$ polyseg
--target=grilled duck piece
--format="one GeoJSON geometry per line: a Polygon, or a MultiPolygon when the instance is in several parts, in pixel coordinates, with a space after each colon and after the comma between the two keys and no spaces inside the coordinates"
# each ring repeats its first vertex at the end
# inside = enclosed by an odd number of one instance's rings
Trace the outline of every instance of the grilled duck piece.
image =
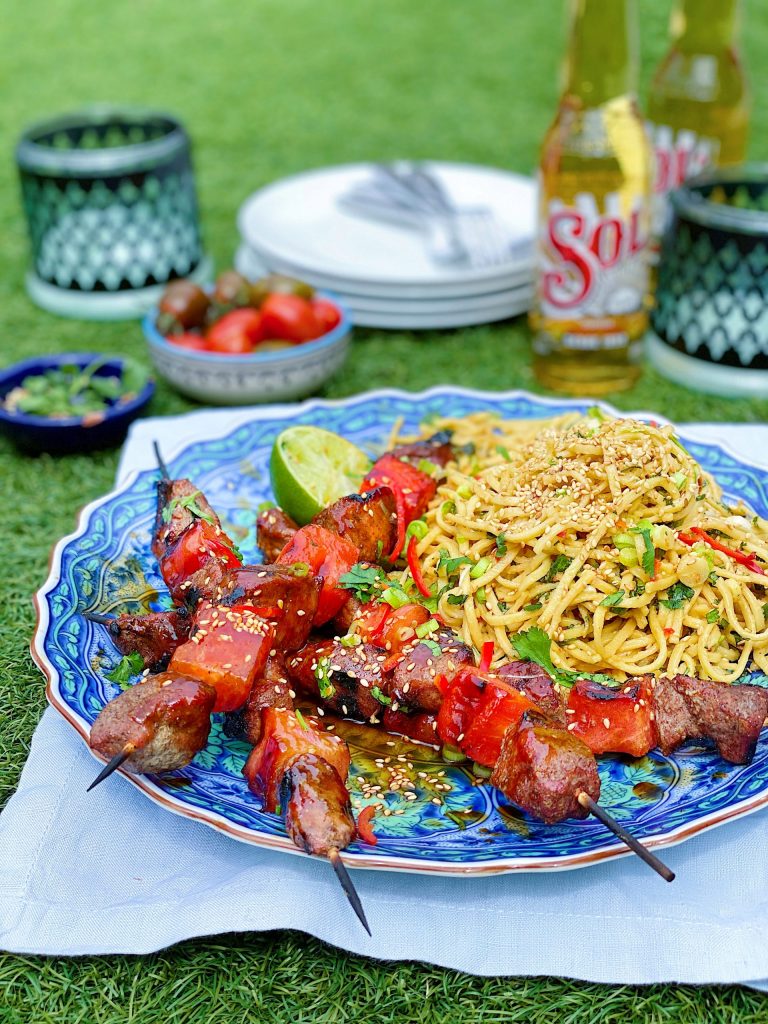
{"type": "Polygon", "coordinates": [[[752,760],[761,729],[768,713],[768,690],[752,685],[731,685],[694,678],[682,675],[651,680],[658,744],[666,755],[688,739],[697,738],[712,739],[723,759],[736,764],[748,764],[752,760]]]}
{"type": "Polygon", "coordinates": [[[186,609],[182,608],[176,610],[143,614],[122,614],[105,623],[107,629],[117,649],[124,655],[137,653],[142,657],[144,665],[152,672],[158,672],[166,668],[174,650],[188,638],[191,625],[191,619],[186,609]]]}
{"type": "Polygon", "coordinates": [[[297,523],[281,509],[276,506],[261,512],[257,519],[257,543],[264,555],[265,564],[275,562],[280,553],[292,538],[299,528],[297,523]]]}
{"type": "Polygon", "coordinates": [[[298,649],[305,643],[317,612],[322,579],[310,573],[306,565],[300,568],[295,565],[270,564],[232,567],[223,572],[216,596],[220,603],[235,607],[249,607],[273,621],[275,628],[274,643],[277,649],[284,652],[298,649]]]}
{"type": "Polygon", "coordinates": [[[389,488],[378,487],[361,494],[351,494],[336,501],[316,515],[311,522],[347,539],[358,548],[358,561],[376,562],[391,551],[394,544],[397,530],[395,497],[389,488]]]}
{"type": "Polygon", "coordinates": [[[582,741],[538,712],[526,711],[517,725],[510,726],[505,733],[500,754],[489,781],[522,809],[549,824],[572,818],[585,818],[589,812],[578,798],[584,792],[595,801],[600,797],[600,783],[594,755],[582,741]]]}
{"type": "Polygon", "coordinates": [[[163,673],[143,680],[123,692],[104,707],[92,725],[89,741],[90,748],[109,760],[127,749],[132,750],[126,764],[138,773],[170,771],[185,765],[206,745],[210,730],[210,717],[216,697],[216,691],[206,683],[170,673],[163,673]]]}
{"type": "Polygon", "coordinates": [[[474,665],[474,658],[471,650],[449,629],[440,629],[429,637],[403,649],[403,655],[392,671],[392,680],[389,691],[398,704],[407,708],[435,714],[439,711],[443,700],[442,692],[437,688],[436,681],[442,676],[451,679],[462,666],[474,665]]]}
{"type": "Polygon", "coordinates": [[[247,741],[255,746],[261,738],[261,728],[262,710],[269,707],[288,709],[293,709],[295,694],[288,676],[282,655],[278,653],[268,657],[262,674],[255,678],[245,704],[239,709],[226,715],[224,723],[224,733],[231,738],[247,741]]]}
{"type": "Polygon", "coordinates": [[[208,522],[212,527],[220,529],[221,524],[218,516],[203,494],[188,478],[162,479],[157,482],[157,505],[152,546],[152,552],[159,561],[197,519],[208,522]]]}
{"type": "Polygon", "coordinates": [[[391,450],[390,454],[399,459],[407,461],[417,466],[422,460],[428,461],[439,468],[443,468],[456,457],[451,442],[452,433],[446,429],[438,432],[426,439],[400,445],[391,450]]]}
{"type": "Polygon", "coordinates": [[[287,672],[297,689],[321,702],[324,708],[349,718],[376,722],[380,720],[384,702],[388,701],[386,694],[387,681],[381,666],[382,651],[369,644],[362,643],[355,647],[345,647],[336,639],[309,642],[300,650],[286,659],[287,672]]]}
{"type": "Polygon", "coordinates": [[[337,770],[326,760],[312,753],[308,753],[295,758],[284,771],[279,787],[280,801],[287,831],[294,844],[310,854],[329,856],[332,851],[345,848],[355,838],[356,830],[348,792],[337,770]]]}
{"type": "Polygon", "coordinates": [[[435,746],[439,746],[439,738],[436,731],[437,727],[437,719],[435,715],[424,713],[395,710],[391,707],[387,707],[384,711],[382,724],[384,729],[388,732],[400,735],[418,742],[435,746]]]}
{"type": "Polygon", "coordinates": [[[566,719],[563,702],[551,678],[544,669],[532,662],[524,661],[513,661],[500,666],[493,671],[506,682],[516,687],[554,721],[563,726],[566,719]]]}

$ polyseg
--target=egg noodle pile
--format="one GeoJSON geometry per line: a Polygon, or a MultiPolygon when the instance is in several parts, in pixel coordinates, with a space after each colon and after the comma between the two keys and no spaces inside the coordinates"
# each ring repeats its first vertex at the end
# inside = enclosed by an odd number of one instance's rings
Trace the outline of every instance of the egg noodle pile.
{"type": "Polygon", "coordinates": [[[511,637],[536,625],[552,639],[552,660],[561,669],[586,672],[607,671],[617,677],[685,673],[719,681],[735,681],[749,664],[768,672],[768,578],[687,531],[697,527],[717,543],[756,558],[752,565],[768,569],[768,523],[742,508],[724,506],[719,486],[682,447],[670,426],[651,425],[631,419],[612,419],[597,411],[586,417],[569,416],[545,421],[505,421],[486,413],[430,422],[429,432],[449,427],[455,444],[469,449],[453,462],[426,515],[427,533],[419,539],[418,553],[425,581],[438,595],[438,613],[463,639],[479,649],[485,641],[494,640],[497,662],[517,657],[511,637]]]}

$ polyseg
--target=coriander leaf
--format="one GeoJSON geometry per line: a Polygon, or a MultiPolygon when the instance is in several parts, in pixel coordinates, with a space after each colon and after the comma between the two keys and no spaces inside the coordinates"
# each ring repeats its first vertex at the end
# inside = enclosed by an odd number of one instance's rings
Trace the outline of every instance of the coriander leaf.
{"type": "Polygon", "coordinates": [[[437,573],[444,569],[447,576],[452,576],[462,564],[472,564],[472,560],[466,556],[451,557],[446,549],[440,549],[437,567],[437,573]]]}
{"type": "Polygon", "coordinates": [[[646,522],[630,529],[630,533],[641,534],[644,545],[644,550],[641,562],[643,568],[649,578],[653,578],[655,567],[655,549],[651,539],[651,534],[652,526],[646,522]]]}
{"type": "Polygon", "coordinates": [[[432,654],[436,657],[440,656],[443,653],[439,643],[429,638],[425,638],[421,640],[421,645],[428,647],[432,654]]]}
{"type": "Polygon", "coordinates": [[[664,599],[660,599],[660,603],[666,607],[674,610],[680,608],[693,597],[694,590],[682,583],[677,582],[667,591],[668,597],[664,599]]]}
{"type": "Polygon", "coordinates": [[[460,606],[464,604],[467,599],[467,595],[459,594],[451,594],[453,595],[448,595],[447,600],[448,604],[460,606]]]}
{"type": "Polygon", "coordinates": [[[544,578],[544,582],[553,582],[555,577],[565,571],[572,562],[572,558],[560,553],[553,561],[547,573],[544,578]]]}
{"type": "Polygon", "coordinates": [[[718,574],[714,570],[708,574],[708,582],[714,586],[718,582],[719,578],[718,574]]]}
{"type": "Polygon", "coordinates": [[[765,622],[768,623],[768,603],[764,603],[762,607],[762,610],[765,622]]]}
{"type": "Polygon", "coordinates": [[[708,623],[715,623],[719,622],[720,615],[718,609],[713,609],[707,614],[706,619],[708,623]]]}
{"type": "Polygon", "coordinates": [[[612,607],[620,605],[625,596],[625,590],[619,590],[607,596],[603,600],[599,602],[600,606],[612,607]]]}
{"type": "Polygon", "coordinates": [[[551,641],[548,635],[538,627],[532,627],[513,636],[511,640],[519,657],[523,660],[532,661],[544,669],[553,679],[558,677],[559,673],[552,663],[551,656],[551,641]]]}
{"type": "Polygon", "coordinates": [[[367,603],[380,594],[382,581],[386,580],[386,575],[381,568],[374,566],[367,566],[361,563],[356,563],[350,570],[339,578],[339,586],[351,590],[360,602],[367,603]]]}
{"type": "Polygon", "coordinates": [[[539,602],[535,602],[537,603],[532,603],[524,606],[524,610],[527,612],[535,611],[541,609],[543,603],[539,602]]]}
{"type": "Polygon", "coordinates": [[[145,667],[143,657],[137,652],[123,656],[115,668],[110,672],[106,674],[106,678],[120,686],[125,687],[133,676],[137,675],[143,671],[145,667]]]}
{"type": "Polygon", "coordinates": [[[634,588],[631,592],[629,596],[632,597],[637,597],[642,596],[645,592],[646,586],[643,581],[637,581],[634,588]]]}
{"type": "Polygon", "coordinates": [[[497,554],[499,557],[503,557],[507,554],[507,549],[505,535],[503,532],[496,537],[496,546],[497,554]]]}
{"type": "Polygon", "coordinates": [[[509,451],[503,444],[497,444],[496,447],[496,452],[502,456],[507,462],[511,462],[511,456],[509,451]]]}
{"type": "Polygon", "coordinates": [[[392,699],[383,693],[383,691],[375,684],[371,689],[371,694],[381,705],[387,706],[392,704],[392,699]]]}

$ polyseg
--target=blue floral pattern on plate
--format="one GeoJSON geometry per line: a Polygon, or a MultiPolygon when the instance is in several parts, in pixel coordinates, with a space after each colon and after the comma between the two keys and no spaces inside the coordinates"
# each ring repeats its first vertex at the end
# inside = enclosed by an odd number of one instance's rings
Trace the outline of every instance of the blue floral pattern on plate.
{"type": "MultiPolygon", "coordinates": [[[[365,804],[356,779],[383,781],[373,759],[384,757],[413,781],[418,800],[405,800],[402,790],[384,794],[389,815],[376,815],[377,847],[355,842],[344,855],[350,866],[465,873],[576,867],[624,853],[624,848],[594,818],[547,826],[519,812],[498,791],[476,781],[464,767],[446,765],[431,748],[403,744],[366,727],[343,725],[352,753],[351,790],[358,807],[365,804]]],[[[49,680],[48,698],[85,737],[99,710],[119,689],[104,676],[119,658],[104,629],[83,618],[85,610],[112,612],[168,607],[168,598],[149,548],[155,503],[156,472],[134,474],[124,487],[84,510],[77,533],[59,543],[48,582],[38,594],[39,625],[32,650],[49,680]]],[[[253,420],[223,436],[187,443],[170,461],[171,474],[193,478],[232,529],[246,558],[257,560],[254,508],[271,495],[267,462],[275,436],[290,422],[320,425],[343,434],[374,454],[381,450],[395,420],[401,417],[406,430],[415,430],[424,418],[434,414],[458,416],[485,409],[509,418],[539,418],[588,407],[588,403],[546,400],[522,393],[492,395],[442,387],[420,394],[377,392],[336,403],[317,401],[255,413],[253,420]]],[[[764,731],[751,766],[730,766],[705,745],[689,745],[666,758],[655,750],[639,760],[616,755],[601,757],[602,803],[640,838],[660,846],[677,842],[705,828],[768,803],[768,731],[764,731]]],[[[187,768],[165,776],[133,779],[145,793],[171,810],[201,820],[243,840],[295,852],[278,817],[265,813],[240,774],[249,748],[224,736],[216,715],[209,744],[187,768]]],[[[688,440],[687,448],[720,482],[727,496],[745,501],[755,512],[768,517],[768,475],[717,446],[688,440]]],[[[764,675],[752,672],[749,681],[768,686],[764,675]]]]}

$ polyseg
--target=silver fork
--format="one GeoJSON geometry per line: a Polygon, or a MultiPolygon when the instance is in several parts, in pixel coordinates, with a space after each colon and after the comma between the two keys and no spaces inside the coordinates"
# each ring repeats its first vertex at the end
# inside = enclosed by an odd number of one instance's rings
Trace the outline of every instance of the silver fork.
{"type": "MultiPolygon", "coordinates": [[[[447,251],[452,254],[463,248],[470,265],[479,267],[495,265],[508,261],[511,255],[510,240],[503,227],[489,208],[484,206],[460,207],[455,204],[439,178],[425,163],[404,161],[392,164],[376,164],[375,169],[382,187],[400,187],[421,198],[434,218],[439,219],[449,240],[447,251]]],[[[453,254],[451,261],[456,261],[453,254]]]]}
{"type": "Polygon", "coordinates": [[[463,264],[474,267],[489,266],[505,262],[512,257],[512,248],[504,230],[488,207],[456,207],[438,178],[422,166],[410,163],[374,165],[372,178],[357,185],[340,198],[339,205],[349,213],[381,220],[403,227],[420,230],[425,234],[427,249],[434,262],[447,265],[463,264]]]}

